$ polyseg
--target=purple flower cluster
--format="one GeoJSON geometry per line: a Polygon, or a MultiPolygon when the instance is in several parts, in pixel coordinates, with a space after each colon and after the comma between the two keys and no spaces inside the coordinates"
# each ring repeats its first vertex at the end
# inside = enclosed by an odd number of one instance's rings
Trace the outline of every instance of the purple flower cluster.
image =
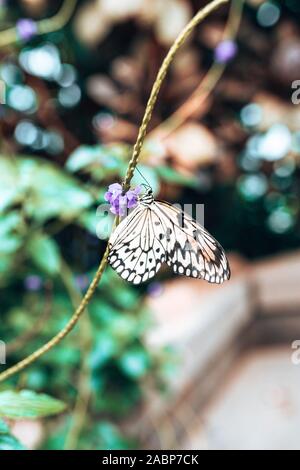
{"type": "Polygon", "coordinates": [[[41,277],[37,275],[29,275],[25,278],[24,283],[25,289],[29,291],[38,291],[42,288],[43,284],[43,281],[41,277]]]}
{"type": "Polygon", "coordinates": [[[28,41],[34,37],[37,33],[37,25],[35,21],[31,19],[27,18],[22,18],[17,21],[16,26],[17,34],[19,38],[23,41],[28,41]]]}
{"type": "Polygon", "coordinates": [[[220,42],[215,49],[215,61],[219,63],[224,64],[228,62],[234,58],[237,53],[237,44],[232,40],[228,39],[220,42]]]}
{"type": "Polygon", "coordinates": [[[105,200],[109,202],[111,206],[110,210],[113,214],[123,216],[127,214],[127,209],[133,208],[137,205],[138,201],[138,196],[142,188],[139,186],[132,190],[132,189],[128,190],[124,195],[123,193],[122,186],[118,183],[114,183],[109,186],[107,191],[104,196],[105,200]]]}

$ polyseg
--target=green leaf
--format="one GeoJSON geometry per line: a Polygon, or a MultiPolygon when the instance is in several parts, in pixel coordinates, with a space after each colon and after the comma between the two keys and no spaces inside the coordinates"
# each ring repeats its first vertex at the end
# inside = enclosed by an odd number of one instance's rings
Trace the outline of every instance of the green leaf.
{"type": "Polygon", "coordinates": [[[17,168],[18,172],[15,178],[15,184],[19,189],[22,194],[27,196],[24,199],[24,208],[25,214],[32,218],[41,222],[53,217],[58,217],[65,220],[70,220],[79,214],[83,210],[89,207],[93,203],[94,199],[86,188],[78,180],[71,176],[55,165],[40,159],[34,159],[30,157],[18,157],[17,164],[17,168]]]}
{"type": "Polygon", "coordinates": [[[5,209],[17,199],[19,195],[19,188],[16,183],[17,177],[17,170],[11,158],[0,155],[0,185],[1,189],[0,194],[0,211],[3,211],[5,209]]]}
{"type": "Polygon", "coordinates": [[[110,328],[111,334],[116,337],[118,341],[130,341],[136,336],[137,330],[137,324],[136,320],[133,316],[125,315],[120,316],[111,320],[110,328]]]}
{"type": "Polygon", "coordinates": [[[90,146],[84,145],[79,147],[70,155],[66,165],[67,169],[72,172],[83,170],[90,172],[93,179],[100,181],[105,177],[114,174],[118,174],[119,170],[119,165],[126,155],[128,151],[127,147],[123,145],[116,145],[104,146],[98,145],[90,146]]]}
{"type": "Polygon", "coordinates": [[[67,169],[72,172],[76,172],[95,162],[95,161],[99,161],[99,157],[101,154],[101,147],[97,145],[98,146],[92,146],[82,145],[77,148],[69,157],[66,164],[67,169]]]}
{"type": "Polygon", "coordinates": [[[0,237],[0,251],[1,255],[4,254],[9,254],[13,253],[20,247],[22,242],[20,238],[16,236],[12,235],[9,236],[7,235],[5,236],[0,237]]]}
{"type": "Polygon", "coordinates": [[[120,364],[124,372],[129,376],[135,379],[139,378],[145,375],[150,365],[149,355],[144,350],[140,349],[133,349],[126,352],[120,359],[120,364]]]}
{"type": "Polygon", "coordinates": [[[118,428],[109,422],[102,421],[101,423],[96,425],[94,431],[94,436],[92,436],[92,439],[96,437],[98,442],[97,443],[99,447],[97,448],[101,449],[109,449],[114,450],[121,449],[125,449],[128,447],[118,428]]]}
{"type": "Polygon", "coordinates": [[[12,267],[13,263],[13,257],[7,254],[5,256],[1,251],[0,262],[0,277],[3,275],[4,278],[9,272],[12,267]]]}
{"type": "Polygon", "coordinates": [[[9,433],[9,428],[5,421],[4,422],[1,418],[0,420],[0,434],[5,434],[9,433]]]}
{"type": "Polygon", "coordinates": [[[103,213],[99,211],[95,211],[97,210],[86,212],[80,215],[78,221],[81,226],[87,230],[93,235],[95,235],[100,239],[108,239],[110,234],[112,230],[114,219],[112,213],[108,212],[109,208],[103,209],[103,213]]]}
{"type": "Polygon", "coordinates": [[[58,246],[54,240],[42,234],[38,234],[31,238],[27,247],[29,255],[30,255],[34,263],[43,271],[48,274],[53,275],[58,273],[60,268],[61,262],[60,254],[58,246]]]}
{"type": "Polygon", "coordinates": [[[4,420],[0,419],[0,450],[25,450],[25,448],[15,437],[10,434],[10,431],[8,426],[4,420]]]}
{"type": "Polygon", "coordinates": [[[82,227],[89,231],[91,234],[96,235],[97,225],[99,222],[99,218],[96,213],[96,210],[92,211],[83,213],[79,216],[78,221],[82,227]]]}
{"type": "Polygon", "coordinates": [[[13,436],[9,434],[0,434],[0,450],[26,450],[26,448],[13,436]]]}
{"type": "Polygon", "coordinates": [[[133,289],[126,284],[119,284],[118,286],[117,282],[114,286],[114,288],[113,299],[120,308],[124,308],[125,305],[127,309],[131,309],[135,308],[140,300],[137,290],[133,289]]]}
{"type": "Polygon", "coordinates": [[[196,177],[183,175],[172,168],[167,166],[160,166],[156,168],[157,173],[161,179],[167,182],[184,186],[188,186],[193,187],[193,188],[198,187],[198,181],[196,177]]]}
{"type": "Polygon", "coordinates": [[[109,359],[115,354],[118,348],[118,344],[114,338],[106,334],[99,334],[97,338],[97,343],[95,348],[91,354],[90,359],[91,369],[95,369],[102,366],[109,359]]]}
{"type": "Polygon", "coordinates": [[[12,419],[21,419],[25,418],[30,419],[39,418],[60,413],[65,410],[66,406],[62,401],[53,398],[47,395],[42,394],[38,394],[32,391],[24,390],[19,392],[9,391],[0,392],[0,416],[12,419]]]}
{"type": "Polygon", "coordinates": [[[13,211],[4,215],[0,220],[0,251],[1,255],[14,253],[21,245],[22,241],[21,238],[14,233],[21,221],[21,216],[17,211],[13,211]]]}
{"type": "Polygon", "coordinates": [[[0,236],[6,235],[16,228],[20,222],[21,217],[19,213],[16,211],[6,214],[0,221],[0,236]]]}

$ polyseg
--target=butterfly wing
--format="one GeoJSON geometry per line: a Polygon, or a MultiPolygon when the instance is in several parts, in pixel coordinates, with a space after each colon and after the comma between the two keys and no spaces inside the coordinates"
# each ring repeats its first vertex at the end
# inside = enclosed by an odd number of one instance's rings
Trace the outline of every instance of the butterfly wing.
{"type": "Polygon", "coordinates": [[[230,271],[229,264],[224,251],[220,244],[199,224],[187,214],[174,206],[162,201],[154,201],[147,205],[140,204],[115,229],[109,241],[110,250],[108,260],[111,265],[121,277],[135,284],[139,284],[152,278],[159,270],[165,260],[175,273],[206,280],[212,283],[221,283],[230,278],[230,271]]]}
{"type": "Polygon", "coordinates": [[[166,260],[166,240],[161,234],[162,230],[157,232],[156,228],[161,227],[161,223],[154,211],[152,209],[153,204],[146,206],[140,204],[117,226],[112,235],[109,242],[109,248],[110,248],[108,260],[111,265],[122,278],[135,284],[139,284],[146,281],[154,276],[160,268],[162,263],[166,260]]]}
{"type": "Polygon", "coordinates": [[[211,283],[221,283],[230,278],[230,267],[224,251],[221,245],[199,224],[190,216],[176,207],[161,201],[155,201],[153,204],[153,209],[163,228],[166,236],[166,250],[167,254],[166,259],[167,264],[173,268],[173,272],[191,277],[204,279],[211,283]]]}

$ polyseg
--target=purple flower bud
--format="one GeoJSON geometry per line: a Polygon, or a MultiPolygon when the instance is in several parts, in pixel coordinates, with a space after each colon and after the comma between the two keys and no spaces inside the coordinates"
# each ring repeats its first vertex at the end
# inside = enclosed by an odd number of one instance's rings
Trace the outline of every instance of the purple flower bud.
{"type": "Polygon", "coordinates": [[[138,200],[138,196],[141,191],[141,187],[139,186],[138,186],[133,190],[129,190],[126,194],[128,202],[128,203],[127,207],[130,209],[135,207],[137,204],[138,200]]]}
{"type": "Polygon", "coordinates": [[[127,205],[128,209],[132,209],[133,208],[137,205],[138,200],[137,198],[133,198],[127,201],[127,205]]]}
{"type": "Polygon", "coordinates": [[[104,196],[105,200],[109,202],[111,205],[110,211],[116,215],[125,216],[128,209],[134,208],[137,204],[138,200],[138,195],[141,191],[141,187],[139,186],[132,190],[127,191],[123,196],[122,191],[122,187],[119,183],[115,183],[110,185],[107,191],[104,196]]]}
{"type": "Polygon", "coordinates": [[[109,191],[114,192],[120,193],[122,192],[122,188],[121,184],[117,183],[112,183],[114,184],[109,185],[109,191]]]}
{"type": "Polygon", "coordinates": [[[148,287],[148,292],[149,296],[155,298],[161,296],[163,292],[163,287],[162,283],[158,282],[154,281],[156,282],[152,282],[148,287]]]}
{"type": "Polygon", "coordinates": [[[89,279],[87,275],[86,274],[83,274],[75,276],[75,283],[79,290],[83,291],[88,287],[89,283],[89,279]]]}
{"type": "Polygon", "coordinates": [[[122,193],[122,186],[118,183],[114,183],[109,186],[108,190],[105,194],[104,197],[106,201],[110,202],[110,204],[113,204],[114,201],[117,200],[122,193]]]}
{"type": "Polygon", "coordinates": [[[37,275],[29,275],[25,278],[24,283],[24,285],[27,290],[32,291],[39,291],[42,287],[43,282],[42,281],[41,277],[37,275]]]}
{"type": "Polygon", "coordinates": [[[237,47],[236,43],[232,40],[228,39],[223,41],[219,43],[215,49],[215,61],[219,63],[224,64],[228,62],[234,58],[237,53],[237,47]]]}
{"type": "Polygon", "coordinates": [[[115,215],[119,215],[119,204],[120,203],[116,202],[112,205],[111,206],[110,211],[115,215]]]}
{"type": "Polygon", "coordinates": [[[17,36],[18,34],[19,40],[20,39],[25,42],[30,40],[31,39],[36,35],[37,31],[37,25],[35,21],[31,19],[27,18],[22,18],[24,19],[19,19],[16,24],[17,36]]]}

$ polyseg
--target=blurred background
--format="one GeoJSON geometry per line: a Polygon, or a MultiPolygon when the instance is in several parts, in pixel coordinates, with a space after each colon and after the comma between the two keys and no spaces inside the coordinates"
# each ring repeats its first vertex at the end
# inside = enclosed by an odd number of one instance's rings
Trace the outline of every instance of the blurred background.
{"type": "MultiPolygon", "coordinates": [[[[300,141],[300,1],[233,0],[216,11],[199,26],[175,58],[158,99],[139,167],[159,198],[172,202],[205,204],[205,225],[228,251],[233,273],[232,280],[223,286],[211,286],[203,282],[173,276],[165,266],[151,283],[138,287],[129,285],[108,268],[82,320],[66,339],[21,374],[2,384],[1,392],[18,394],[21,389],[30,390],[26,403],[14,400],[14,414],[0,409],[0,448],[59,449],[114,449],[147,448],[178,449],[300,449],[300,394],[300,292],[299,169],[300,141]],[[45,418],[34,400],[45,395],[66,404],[64,412],[45,418]]],[[[110,228],[113,218],[97,216],[96,207],[103,202],[107,185],[122,180],[157,71],[172,42],[196,11],[209,2],[200,0],[0,0],[0,269],[0,340],[5,342],[6,364],[0,364],[1,371],[25,357],[57,333],[67,322],[94,275],[105,248],[105,241],[96,236],[110,228]]],[[[142,182],[138,173],[131,184],[142,182]]]]}

